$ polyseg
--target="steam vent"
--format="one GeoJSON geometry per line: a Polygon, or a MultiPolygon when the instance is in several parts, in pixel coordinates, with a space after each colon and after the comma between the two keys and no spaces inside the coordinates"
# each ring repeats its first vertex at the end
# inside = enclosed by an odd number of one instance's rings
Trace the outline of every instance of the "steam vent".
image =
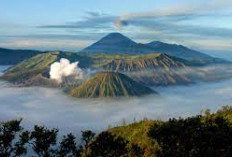
{"type": "Polygon", "coordinates": [[[133,96],[140,96],[155,93],[157,93],[140,83],[133,80],[127,76],[123,74],[116,72],[100,72],[89,79],[81,85],[71,90],[70,93],[72,96],[80,98],[96,98],[109,97],[128,96],[126,97],[133,96]]]}

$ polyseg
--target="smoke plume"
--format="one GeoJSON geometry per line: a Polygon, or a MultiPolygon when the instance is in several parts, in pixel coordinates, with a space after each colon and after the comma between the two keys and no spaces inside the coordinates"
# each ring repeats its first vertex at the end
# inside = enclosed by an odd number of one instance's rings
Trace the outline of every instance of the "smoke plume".
{"type": "Polygon", "coordinates": [[[73,63],[70,63],[70,61],[68,59],[62,58],[61,57],[60,62],[55,62],[50,66],[50,70],[49,75],[50,73],[50,79],[54,79],[55,80],[59,83],[62,83],[64,78],[68,77],[72,77],[76,79],[81,79],[83,78],[83,74],[82,70],[78,67],[78,61],[73,63]]]}

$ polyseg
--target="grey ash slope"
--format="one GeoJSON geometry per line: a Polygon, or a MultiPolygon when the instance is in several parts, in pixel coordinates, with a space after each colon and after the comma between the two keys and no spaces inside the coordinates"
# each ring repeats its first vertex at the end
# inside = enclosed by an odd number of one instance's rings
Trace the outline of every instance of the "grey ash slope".
{"type": "Polygon", "coordinates": [[[135,55],[96,55],[96,57],[101,58],[100,61],[102,61],[98,64],[96,66],[102,69],[110,71],[118,71],[127,75],[137,81],[147,85],[165,86],[169,85],[186,84],[193,82],[190,76],[195,70],[187,66],[181,62],[177,61],[171,57],[165,54],[151,53],[153,54],[135,55]]]}

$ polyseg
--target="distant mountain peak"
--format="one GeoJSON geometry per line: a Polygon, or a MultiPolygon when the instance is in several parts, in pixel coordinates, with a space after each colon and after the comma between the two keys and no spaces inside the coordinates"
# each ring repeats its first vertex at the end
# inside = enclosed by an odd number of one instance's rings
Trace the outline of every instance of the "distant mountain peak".
{"type": "MultiPolygon", "coordinates": [[[[98,41],[81,51],[83,53],[136,53],[140,52],[141,53],[142,48],[140,48],[145,46],[143,45],[141,46],[129,38],[125,36],[120,33],[111,33],[102,38],[98,41]]],[[[143,49],[144,51],[144,48],[143,49]]]]}
{"type": "Polygon", "coordinates": [[[149,43],[146,45],[156,46],[161,45],[165,45],[176,46],[185,48],[187,48],[182,45],[176,44],[167,43],[160,41],[153,41],[149,43]]]}
{"type": "Polygon", "coordinates": [[[165,44],[163,42],[159,41],[153,41],[147,44],[151,44],[154,45],[161,44],[165,44]]]}
{"type": "Polygon", "coordinates": [[[164,53],[170,56],[172,56],[176,57],[190,61],[194,61],[197,64],[202,65],[212,63],[220,63],[225,62],[221,59],[218,59],[210,56],[206,54],[200,52],[178,44],[172,44],[166,43],[159,41],[154,41],[147,44],[140,44],[135,42],[129,38],[120,33],[116,32],[109,34],[102,38],[98,41],[91,45],[81,51],[80,52],[80,53],[89,55],[92,54],[99,54],[103,53],[110,54],[135,54],[156,53],[164,53]]]}
{"type": "MultiPolygon", "coordinates": [[[[111,32],[113,33],[109,33],[109,34],[104,37],[108,37],[106,36],[110,37],[125,37],[124,35],[118,32],[111,32]]],[[[126,37],[126,38],[127,38],[128,37],[126,37]]]]}
{"type": "Polygon", "coordinates": [[[110,44],[123,45],[127,44],[132,45],[136,44],[136,43],[127,37],[123,35],[120,33],[114,32],[116,33],[111,33],[107,35],[101,39],[97,42],[94,44],[108,44],[108,45],[110,44]]]}

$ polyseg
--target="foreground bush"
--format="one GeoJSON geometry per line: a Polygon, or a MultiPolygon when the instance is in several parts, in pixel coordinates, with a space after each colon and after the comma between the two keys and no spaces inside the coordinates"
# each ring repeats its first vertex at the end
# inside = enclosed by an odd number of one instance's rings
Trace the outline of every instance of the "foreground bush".
{"type": "Polygon", "coordinates": [[[56,139],[59,132],[57,129],[49,129],[43,126],[34,126],[34,130],[30,131],[24,130],[20,124],[22,120],[14,120],[6,122],[0,122],[0,157],[14,157],[27,156],[50,157],[140,157],[144,156],[149,157],[217,157],[228,157],[232,156],[232,107],[225,107],[212,115],[208,110],[203,116],[200,115],[188,118],[171,119],[167,122],[147,120],[131,124],[126,126],[116,127],[97,135],[89,130],[82,132],[82,136],[79,141],[72,133],[63,136],[63,138],[59,141],[56,139]]]}

